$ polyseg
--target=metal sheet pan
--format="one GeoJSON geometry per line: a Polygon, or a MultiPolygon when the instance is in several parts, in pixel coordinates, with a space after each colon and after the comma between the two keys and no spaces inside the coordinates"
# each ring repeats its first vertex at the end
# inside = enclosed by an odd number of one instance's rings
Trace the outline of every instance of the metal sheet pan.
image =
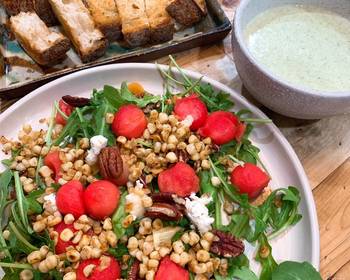
{"type": "MultiPolygon", "coordinates": [[[[18,97],[25,95],[34,89],[58,77],[77,71],[95,66],[121,62],[143,62],[153,60],[160,57],[192,48],[213,43],[222,40],[231,31],[231,24],[217,0],[207,0],[208,14],[202,21],[193,27],[176,32],[173,40],[168,42],[156,45],[150,45],[138,48],[129,48],[122,42],[112,42],[105,55],[101,58],[97,60],[86,64],[82,63],[76,53],[71,49],[67,54],[67,58],[60,64],[50,68],[45,68],[34,63],[25,53],[15,40],[6,33],[4,26],[0,29],[0,70],[2,69],[3,73],[0,72],[0,97],[6,99],[18,97]]],[[[3,10],[0,10],[0,16],[5,23],[5,14],[3,10]]]]}

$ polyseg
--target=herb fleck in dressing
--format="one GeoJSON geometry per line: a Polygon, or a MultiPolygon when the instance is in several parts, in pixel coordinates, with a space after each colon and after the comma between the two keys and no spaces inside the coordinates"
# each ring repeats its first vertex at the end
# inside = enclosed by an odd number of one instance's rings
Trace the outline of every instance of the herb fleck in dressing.
{"type": "Polygon", "coordinates": [[[244,34],[249,48],[254,57],[262,64],[266,66],[269,70],[288,82],[304,87],[322,91],[350,91],[350,21],[338,14],[315,7],[298,5],[296,6],[288,5],[269,10],[259,15],[248,24],[244,34]]]}

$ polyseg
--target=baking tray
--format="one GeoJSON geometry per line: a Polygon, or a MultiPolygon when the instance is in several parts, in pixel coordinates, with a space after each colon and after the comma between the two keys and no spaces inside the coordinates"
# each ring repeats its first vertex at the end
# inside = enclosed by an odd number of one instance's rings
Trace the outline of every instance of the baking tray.
{"type": "MultiPolygon", "coordinates": [[[[122,42],[115,42],[111,43],[105,55],[101,58],[95,61],[88,63],[82,63],[76,53],[71,49],[67,54],[67,58],[60,64],[50,68],[45,68],[36,64],[25,53],[15,40],[7,33],[3,23],[0,33],[0,98],[9,99],[23,96],[38,87],[52,80],[67,74],[95,66],[123,62],[143,62],[153,60],[166,55],[171,54],[199,46],[211,44],[221,40],[227,36],[231,29],[231,24],[217,0],[207,0],[208,14],[201,22],[192,27],[176,32],[172,41],[156,45],[150,45],[137,48],[129,48],[122,42]]],[[[4,23],[6,19],[5,13],[0,7],[0,16],[4,23]]]]}

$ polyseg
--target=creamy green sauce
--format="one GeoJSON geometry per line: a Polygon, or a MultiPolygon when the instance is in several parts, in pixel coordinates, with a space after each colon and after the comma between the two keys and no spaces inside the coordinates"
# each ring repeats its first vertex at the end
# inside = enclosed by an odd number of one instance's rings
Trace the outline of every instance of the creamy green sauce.
{"type": "Polygon", "coordinates": [[[350,91],[350,21],[340,15],[311,6],[296,6],[288,5],[269,10],[259,15],[250,22],[245,30],[245,38],[250,51],[257,61],[264,65],[277,76],[295,85],[322,91],[350,91]]]}

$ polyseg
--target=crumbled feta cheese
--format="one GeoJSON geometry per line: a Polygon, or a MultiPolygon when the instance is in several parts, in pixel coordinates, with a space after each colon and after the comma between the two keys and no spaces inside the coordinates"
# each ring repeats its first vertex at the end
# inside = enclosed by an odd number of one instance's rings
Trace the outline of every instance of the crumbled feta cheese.
{"type": "Polygon", "coordinates": [[[97,136],[93,136],[90,140],[90,145],[91,147],[89,151],[88,149],[88,153],[85,159],[86,159],[86,162],[90,165],[92,165],[96,163],[99,153],[100,155],[101,150],[107,146],[108,140],[107,138],[101,135],[95,135],[97,136]]]}
{"type": "Polygon", "coordinates": [[[182,124],[185,126],[190,127],[192,124],[194,120],[194,118],[190,115],[188,115],[185,119],[181,121],[181,125],[182,124]]]}
{"type": "Polygon", "coordinates": [[[134,220],[139,217],[141,217],[144,215],[145,209],[143,206],[142,200],[141,196],[138,195],[134,193],[130,193],[125,197],[126,201],[126,206],[127,212],[128,212],[133,216],[134,220]]]}
{"type": "Polygon", "coordinates": [[[200,233],[204,233],[209,231],[212,229],[211,225],[214,221],[214,218],[210,217],[208,208],[205,206],[208,204],[212,201],[212,197],[207,196],[197,197],[195,193],[190,194],[190,198],[186,198],[185,206],[187,211],[187,214],[189,218],[195,226],[196,226],[200,233]]]}
{"type": "Polygon", "coordinates": [[[143,189],[144,186],[140,180],[137,180],[135,186],[135,188],[139,189],[143,189]]]}
{"type": "Polygon", "coordinates": [[[43,197],[44,201],[43,208],[44,206],[44,209],[50,208],[54,211],[57,211],[56,198],[56,193],[52,193],[43,197]]]}

